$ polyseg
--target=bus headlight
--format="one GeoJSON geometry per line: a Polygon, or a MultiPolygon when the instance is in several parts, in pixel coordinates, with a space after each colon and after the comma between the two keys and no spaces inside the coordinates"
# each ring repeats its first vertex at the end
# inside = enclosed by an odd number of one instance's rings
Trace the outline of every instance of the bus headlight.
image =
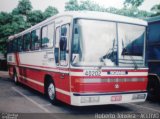
{"type": "Polygon", "coordinates": [[[81,97],[81,103],[94,103],[99,102],[99,96],[95,96],[91,97],[81,97]]]}
{"type": "Polygon", "coordinates": [[[146,98],[146,94],[135,94],[132,96],[132,100],[141,99],[145,99],[146,98]]]}

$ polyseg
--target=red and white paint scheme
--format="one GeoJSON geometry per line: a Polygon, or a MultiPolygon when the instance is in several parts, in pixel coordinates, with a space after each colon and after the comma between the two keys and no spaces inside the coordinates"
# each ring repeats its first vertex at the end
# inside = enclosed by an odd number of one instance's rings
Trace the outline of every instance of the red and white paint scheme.
{"type": "Polygon", "coordinates": [[[108,13],[94,12],[65,12],[52,17],[18,34],[9,37],[8,44],[8,51],[7,58],[10,77],[14,79],[15,83],[22,83],[42,93],[47,94],[49,98],[54,104],[57,99],[71,105],[79,106],[96,105],[113,104],[135,102],[144,102],[147,96],[146,89],[148,78],[147,80],[148,73],[148,69],[145,65],[145,32],[147,24],[145,21],[140,20],[108,13]]]}

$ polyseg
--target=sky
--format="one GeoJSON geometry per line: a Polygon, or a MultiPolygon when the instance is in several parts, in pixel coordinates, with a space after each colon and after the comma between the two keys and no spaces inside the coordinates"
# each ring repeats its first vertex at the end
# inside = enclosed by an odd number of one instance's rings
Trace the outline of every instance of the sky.
{"type": "MultiPolygon", "coordinates": [[[[44,11],[48,6],[53,6],[57,8],[60,12],[64,11],[64,7],[66,2],[70,0],[30,0],[32,4],[34,10],[40,10],[44,11]]],[[[106,8],[109,7],[122,8],[123,6],[123,4],[124,0],[90,0],[93,1],[101,6],[106,7],[106,8]]],[[[18,1],[20,0],[0,0],[0,11],[10,12],[18,5],[18,1]]],[[[145,0],[143,4],[142,5],[141,7],[140,5],[140,9],[150,11],[150,9],[151,9],[153,5],[158,4],[160,4],[160,0],[145,0]]],[[[79,2],[81,1],[85,1],[83,0],[78,0],[79,2]]]]}

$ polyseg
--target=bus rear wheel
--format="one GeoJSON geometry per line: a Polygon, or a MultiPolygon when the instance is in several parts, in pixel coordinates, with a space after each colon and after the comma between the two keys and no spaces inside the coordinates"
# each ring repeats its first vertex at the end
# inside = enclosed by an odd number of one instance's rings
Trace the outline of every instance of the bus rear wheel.
{"type": "Polygon", "coordinates": [[[18,78],[16,73],[14,73],[13,78],[15,84],[17,85],[18,83],[18,78]]]}
{"type": "Polygon", "coordinates": [[[56,104],[57,103],[56,94],[56,88],[53,82],[54,81],[49,80],[49,82],[47,84],[46,93],[49,100],[52,104],[56,104]]]}

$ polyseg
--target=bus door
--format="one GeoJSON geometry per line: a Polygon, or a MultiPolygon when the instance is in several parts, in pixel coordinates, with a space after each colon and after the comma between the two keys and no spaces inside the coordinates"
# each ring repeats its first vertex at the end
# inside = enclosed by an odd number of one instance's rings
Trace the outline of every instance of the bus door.
{"type": "Polygon", "coordinates": [[[57,74],[57,81],[58,79],[57,84],[58,86],[57,87],[63,90],[68,91],[69,91],[70,88],[69,87],[69,59],[69,31],[70,25],[68,24],[64,24],[66,25],[57,26],[56,29],[56,36],[55,51],[54,50],[55,58],[56,65],[57,67],[59,72],[57,74]]]}

